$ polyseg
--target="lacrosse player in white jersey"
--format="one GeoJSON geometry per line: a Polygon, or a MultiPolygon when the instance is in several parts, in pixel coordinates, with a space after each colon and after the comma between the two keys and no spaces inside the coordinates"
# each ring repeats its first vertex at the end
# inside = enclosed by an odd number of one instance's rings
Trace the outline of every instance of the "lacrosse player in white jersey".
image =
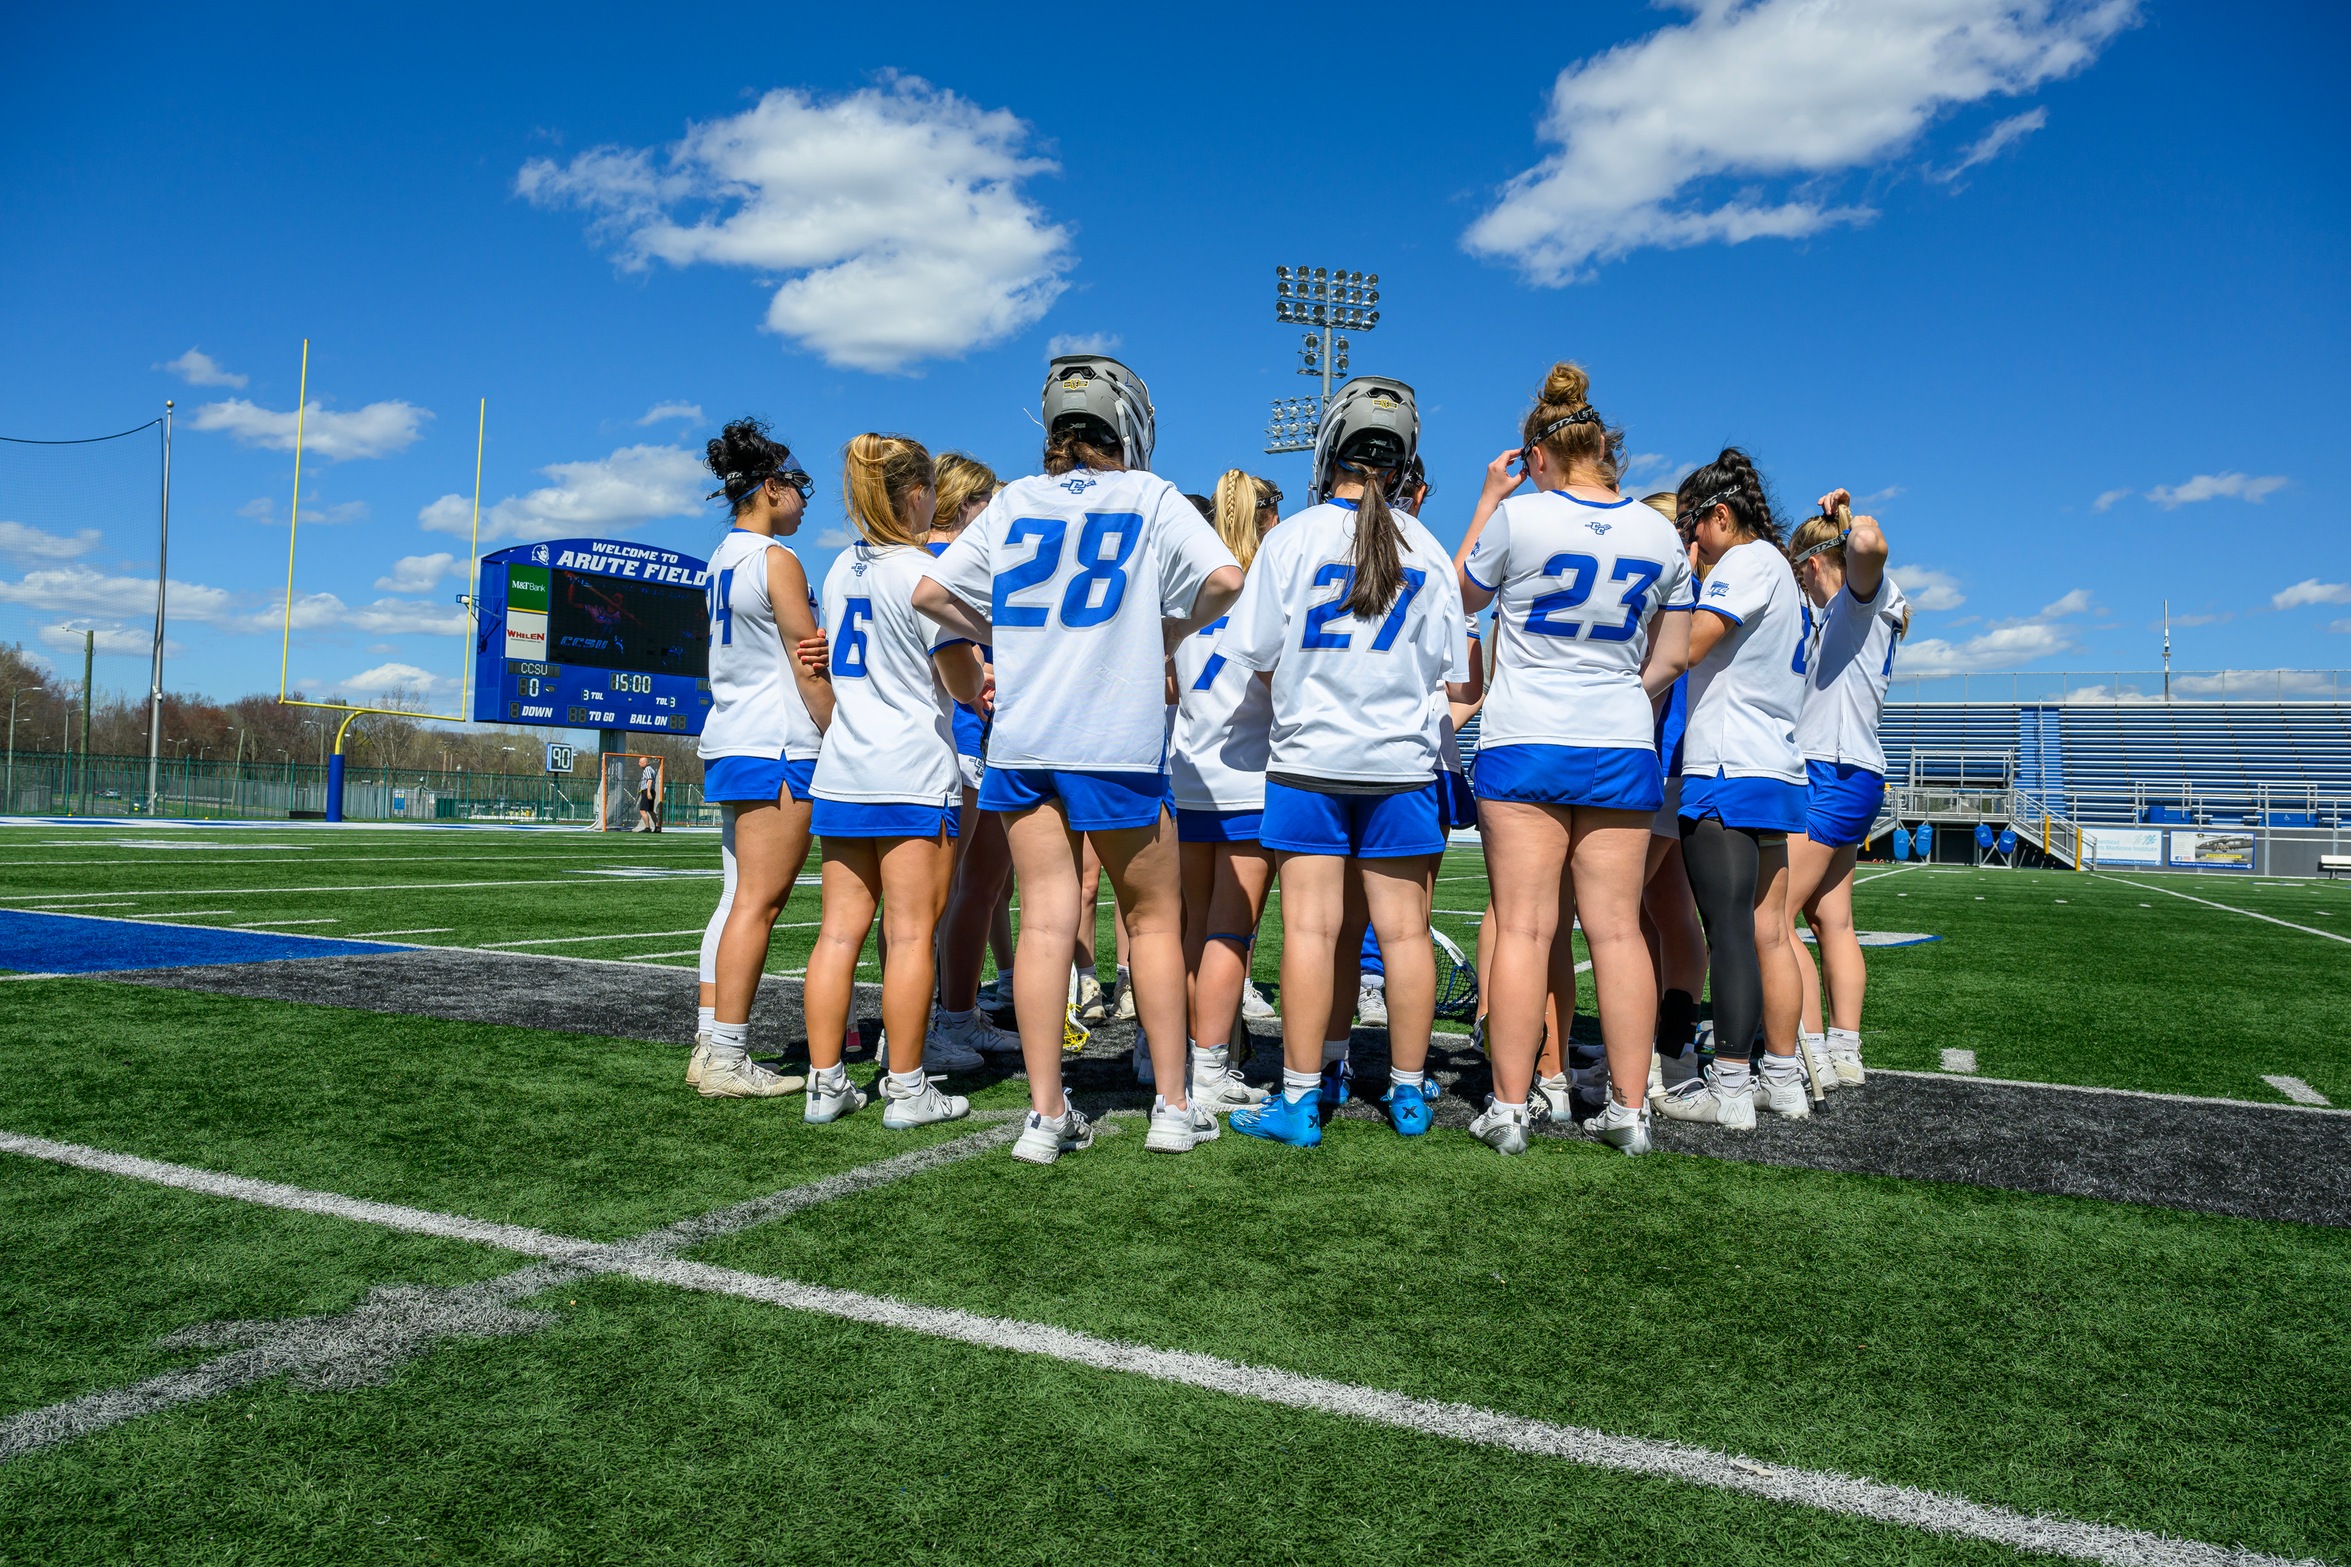
{"type": "Polygon", "coordinates": [[[878,906],[884,915],[887,952],[881,990],[887,1072],[879,1081],[885,1127],[904,1129],[960,1118],[970,1110],[966,1098],[942,1094],[926,1075],[923,1058],[935,978],[935,936],[952,877],[960,779],[953,743],[950,699],[976,699],[983,677],[976,647],[915,613],[911,595],[931,557],[922,546],[935,505],[935,469],[927,449],[907,437],[867,433],[850,442],[844,464],[846,510],[861,539],[835,559],[822,593],[835,706],[828,742],[813,774],[812,830],[822,841],[823,914],[804,984],[812,1069],[803,1116],[810,1123],[831,1122],[864,1106],[867,1096],[849,1080],[842,1059],[858,961],[878,906]]]}
{"type": "Polygon", "coordinates": [[[1166,809],[1167,639],[1189,635],[1224,612],[1240,589],[1243,573],[1214,530],[1174,485],[1148,472],[1154,426],[1147,388],[1125,365],[1101,355],[1072,355],[1052,360],[1044,392],[1045,473],[1011,482],[928,570],[913,594],[916,608],[957,634],[994,646],[997,687],[980,808],[1006,814],[1022,904],[1014,999],[1033,1104],[1013,1157],[1038,1164],[1091,1145],[1091,1125],[1063,1093],[1061,1062],[1068,979],[1076,951],[1082,845],[1090,838],[1111,881],[1129,938],[1137,1011],[1158,1087],[1145,1147],[1180,1154],[1219,1132],[1214,1115],[1190,1103],[1181,885],[1175,826],[1166,809]]]}
{"type": "Polygon", "coordinates": [[[1471,1131],[1501,1153],[1523,1152],[1531,1119],[1528,1100],[1544,1038],[1554,947],[1579,919],[1590,951],[1609,1068],[1607,1103],[1585,1127],[1629,1155],[1651,1146],[1646,1094],[1657,1012],[1655,972],[1640,923],[1651,817],[1664,800],[1652,700],[1669,690],[1687,662],[1689,561],[1670,521],[1616,489],[1622,439],[1590,404],[1586,372],[1565,362],[1554,365],[1522,429],[1523,446],[1489,465],[1485,495],[1499,500],[1463,542],[1460,582],[1465,604],[1499,603],[1495,679],[1483,711],[1475,783],[1498,925],[1486,1034],[1496,1087],[1471,1131]],[[1531,477],[1536,493],[1512,494],[1531,477]]]}
{"type": "Polygon", "coordinates": [[[1685,866],[1708,932],[1716,1060],[1703,1074],[1660,1098],[1658,1109],[1668,1117],[1752,1130],[1758,1105],[1792,1119],[1811,1114],[1798,1047],[1799,993],[1786,909],[1789,835],[1804,830],[1808,804],[1805,767],[1794,737],[1805,688],[1799,667],[1806,635],[1798,591],[1761,478],[1744,452],[1730,447],[1679,485],[1679,520],[1693,540],[1704,577],[1688,637],[1692,659],[1679,814],[1685,866]],[[1768,1053],[1751,1075],[1752,1043],[1760,1022],[1768,1053]]]}
{"type": "Polygon", "coordinates": [[[1802,990],[1801,1045],[1813,1078],[1824,1088],[1864,1083],[1859,1033],[1867,970],[1852,921],[1852,876],[1857,850],[1867,839],[1883,800],[1885,759],[1878,731],[1897,647],[1908,628],[1911,606],[1886,570],[1888,545],[1876,519],[1850,514],[1850,493],[1840,488],[1821,498],[1821,515],[1804,522],[1788,543],[1811,630],[1801,667],[1807,684],[1795,735],[1808,773],[1807,825],[1789,838],[1789,913],[1801,910],[1814,933],[1830,999],[1824,1035],[1820,979],[1811,954],[1790,935],[1802,990]]]}
{"type": "Polygon", "coordinates": [[[1283,1092],[1257,1107],[1232,1114],[1232,1127],[1249,1135],[1309,1148],[1321,1141],[1323,1039],[1335,1005],[1352,1010],[1355,997],[1333,994],[1342,952],[1352,960],[1359,917],[1376,930],[1386,970],[1391,1082],[1379,1101],[1397,1132],[1416,1137],[1434,1123],[1425,1063],[1436,998],[1428,923],[1430,892],[1445,840],[1434,693],[1465,701],[1471,694],[1464,612],[1448,555],[1416,518],[1393,510],[1389,496],[1416,453],[1419,420],[1411,388],[1388,377],[1357,377],[1330,399],[1315,443],[1313,505],[1285,520],[1266,540],[1216,650],[1232,663],[1271,677],[1272,719],[1261,843],[1275,854],[1283,895],[1283,1092]]]}
{"type": "MultiPolygon", "coordinates": [[[[1272,699],[1267,684],[1213,651],[1227,620],[1222,616],[1179,642],[1172,656],[1179,715],[1170,750],[1170,779],[1179,840],[1185,915],[1185,953],[1191,989],[1191,1094],[1194,1104],[1215,1113],[1262,1102],[1265,1091],[1247,1083],[1233,1066],[1231,1046],[1241,1013],[1253,945],[1273,875],[1273,860],[1259,842],[1272,699]]],[[[1212,503],[1216,531],[1246,573],[1268,529],[1278,523],[1280,492],[1269,483],[1235,468],[1220,476],[1212,503]]]]}
{"type": "Polygon", "coordinates": [[[707,444],[706,459],[733,513],[733,527],[710,557],[707,584],[711,705],[699,742],[705,799],[721,807],[722,897],[704,938],[701,975],[709,994],[687,1080],[706,1097],[773,1097],[800,1090],[804,1080],[754,1064],[748,1057],[749,1012],[764,967],[773,926],[810,848],[811,778],[833,707],[830,684],[793,654],[794,645],[818,636],[814,607],[799,559],[783,543],[800,525],[813,483],[785,446],[769,438],[762,422],[743,418],[707,444]]]}

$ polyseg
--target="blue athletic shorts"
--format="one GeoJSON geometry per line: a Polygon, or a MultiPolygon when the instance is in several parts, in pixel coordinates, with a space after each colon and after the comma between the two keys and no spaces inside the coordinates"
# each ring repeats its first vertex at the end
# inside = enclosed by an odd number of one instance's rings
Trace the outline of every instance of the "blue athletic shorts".
{"type": "Polygon", "coordinates": [[[1881,774],[1853,764],[1808,761],[1808,809],[1803,831],[1811,841],[1825,846],[1844,847],[1865,842],[1883,801],[1885,781],[1881,774]]]}
{"type": "Polygon", "coordinates": [[[1440,795],[1441,824],[1447,832],[1474,827],[1478,821],[1476,796],[1470,780],[1465,774],[1441,769],[1436,780],[1440,795]]]}
{"type": "Polygon", "coordinates": [[[1714,818],[1727,826],[1761,832],[1803,832],[1809,803],[1808,787],[1771,778],[1718,776],[1713,777],[1685,776],[1678,814],[1683,821],[1714,818]]]}
{"type": "Polygon", "coordinates": [[[1190,809],[1178,807],[1175,811],[1179,841],[1186,843],[1258,843],[1261,833],[1262,810],[1253,809],[1229,810],[1190,809]]]}
{"type": "Polygon", "coordinates": [[[1389,795],[1343,795],[1293,788],[1268,780],[1260,841],[1268,850],[1359,858],[1392,858],[1439,854],[1447,843],[1441,820],[1439,785],[1435,779],[1417,789],[1389,795]]]}
{"type": "Polygon", "coordinates": [[[1648,748],[1575,747],[1545,744],[1513,744],[1482,748],[1477,757],[1476,792],[1479,799],[1654,813],[1663,802],[1662,777],[1656,752],[1648,748]]]}
{"type": "Polygon", "coordinates": [[[1012,769],[989,766],[981,786],[979,804],[982,810],[1010,813],[1025,811],[1052,799],[1061,800],[1070,828],[1083,831],[1116,830],[1152,826],[1167,803],[1166,777],[1158,772],[1074,771],[1047,769],[1012,769]]]}
{"type": "Polygon", "coordinates": [[[947,805],[900,802],[851,802],[818,798],[813,802],[811,829],[816,836],[846,838],[937,838],[943,830],[950,838],[959,835],[958,809],[947,805]]]}
{"type": "Polygon", "coordinates": [[[815,760],[788,760],[777,758],[736,756],[711,759],[705,764],[704,799],[712,803],[777,802],[787,786],[794,801],[810,801],[815,760]]]}

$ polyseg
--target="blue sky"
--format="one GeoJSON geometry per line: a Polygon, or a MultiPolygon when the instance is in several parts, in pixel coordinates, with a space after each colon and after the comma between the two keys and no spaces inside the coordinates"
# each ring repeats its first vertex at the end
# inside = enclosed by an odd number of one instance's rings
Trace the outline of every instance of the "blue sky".
{"type": "MultiPolygon", "coordinates": [[[[2341,7],[1923,0],[1916,5],[1716,1],[1701,7],[1358,7],[1325,15],[1353,41],[1330,66],[1324,29],[1264,8],[1090,9],[1083,28],[964,8],[822,11],[574,6],[559,20],[476,7],[366,13],[45,8],[19,17],[0,74],[7,168],[0,237],[0,435],[70,437],[133,426],[177,398],[171,686],[225,697],[275,688],[299,344],[313,342],[293,679],[313,694],[396,685],[452,701],[477,399],[488,398],[484,547],[577,531],[706,552],[723,525],[689,459],[727,416],[760,412],[804,454],[821,485],[802,551],[817,574],[839,533],[837,452],[859,429],[895,429],[1026,472],[1042,365],[1056,339],[1109,342],[1149,380],[1159,411],[1158,469],[1193,490],[1238,464],[1304,493],[1304,458],[1261,455],[1267,401],[1310,389],[1269,304],[1276,262],[1380,272],[1383,319],[1353,361],[1420,389],[1438,535],[1457,540],[1484,461],[1503,446],[1553,358],[1581,360],[1650,489],[1733,441],[1751,449],[1791,513],[1837,482],[1871,498],[1921,610],[1905,669],[2150,669],[2166,597],[2182,668],[2351,664],[2351,570],[2341,500],[2350,190],[2341,7]]],[[[98,628],[101,686],[142,687],[153,565],[150,447],[60,457],[0,446],[0,636],[55,657],[98,628]]]]}

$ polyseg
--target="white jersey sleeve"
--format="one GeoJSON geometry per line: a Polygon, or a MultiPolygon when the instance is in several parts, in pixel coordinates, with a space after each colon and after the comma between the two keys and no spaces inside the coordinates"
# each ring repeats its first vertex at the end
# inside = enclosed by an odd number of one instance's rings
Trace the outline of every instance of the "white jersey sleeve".
{"type": "Polygon", "coordinates": [[[730,530],[711,557],[705,589],[710,626],[709,680],[713,705],[706,717],[696,752],[701,758],[756,757],[812,760],[820,754],[823,737],[803,701],[789,664],[794,652],[784,646],[769,589],[769,550],[791,551],[771,536],[739,528],[730,530]]]}
{"type": "Polygon", "coordinates": [[[1208,574],[1234,561],[1215,533],[1170,482],[1146,471],[1079,471],[1019,479],[1006,487],[943,555],[926,561],[925,573],[991,618],[998,698],[989,738],[988,763],[994,767],[1159,772],[1168,746],[1163,618],[1187,614],[1208,574]]]}
{"type": "Polygon", "coordinates": [[[1684,749],[1684,774],[1696,777],[1764,777],[1801,785],[1807,778],[1795,740],[1795,726],[1804,702],[1805,678],[1801,670],[1808,633],[1800,609],[1801,596],[1786,557],[1769,541],[1753,540],[1728,550],[1706,578],[1699,605],[1730,620],[1732,626],[1691,672],[1684,749]]]}
{"type": "Polygon", "coordinates": [[[1496,593],[1495,671],[1479,734],[1480,748],[1532,744],[1608,749],[1654,749],[1653,711],[1640,678],[1658,614],[1687,595],[1688,559],[1670,522],[1639,501],[1599,503],[1554,491],[1508,498],[1495,510],[1464,568],[1472,580],[1496,593]]]}
{"type": "Polygon", "coordinates": [[[1238,666],[1273,673],[1269,771],[1330,783],[1409,786],[1432,779],[1440,764],[1430,701],[1447,681],[1465,681],[1469,672],[1465,617],[1449,555],[1417,521],[1399,513],[1405,586],[1389,609],[1372,621],[1359,621],[1344,609],[1353,578],[1355,510],[1348,502],[1326,502],[1298,514],[1268,534],[1217,650],[1238,666]]]}
{"type": "Polygon", "coordinates": [[[824,583],[822,603],[830,650],[835,716],[812,781],[815,796],[848,802],[938,804],[958,800],[962,777],[954,754],[950,702],[931,665],[935,649],[962,641],[913,609],[911,596],[931,557],[913,546],[877,549],[860,542],[836,557],[824,583]]]}
{"type": "Polygon", "coordinates": [[[1886,764],[1878,730],[1902,626],[1909,612],[1906,599],[1890,575],[1885,577],[1870,600],[1860,600],[1845,586],[1822,609],[1810,612],[1818,623],[1807,650],[1805,699],[1797,727],[1798,746],[1807,760],[1856,765],[1882,775],[1886,764]]]}

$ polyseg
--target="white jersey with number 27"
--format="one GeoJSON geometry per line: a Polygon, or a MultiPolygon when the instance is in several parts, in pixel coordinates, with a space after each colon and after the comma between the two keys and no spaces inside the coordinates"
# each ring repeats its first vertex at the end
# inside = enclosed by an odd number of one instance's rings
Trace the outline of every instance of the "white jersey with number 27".
{"type": "Polygon", "coordinates": [[[1163,619],[1186,617],[1209,574],[1237,562],[1196,508],[1170,482],[1147,471],[1078,469],[1063,475],[1037,475],[1009,483],[925,572],[963,601],[990,614],[997,685],[987,762],[993,768],[1161,772],[1168,734],[1163,619]]]}

